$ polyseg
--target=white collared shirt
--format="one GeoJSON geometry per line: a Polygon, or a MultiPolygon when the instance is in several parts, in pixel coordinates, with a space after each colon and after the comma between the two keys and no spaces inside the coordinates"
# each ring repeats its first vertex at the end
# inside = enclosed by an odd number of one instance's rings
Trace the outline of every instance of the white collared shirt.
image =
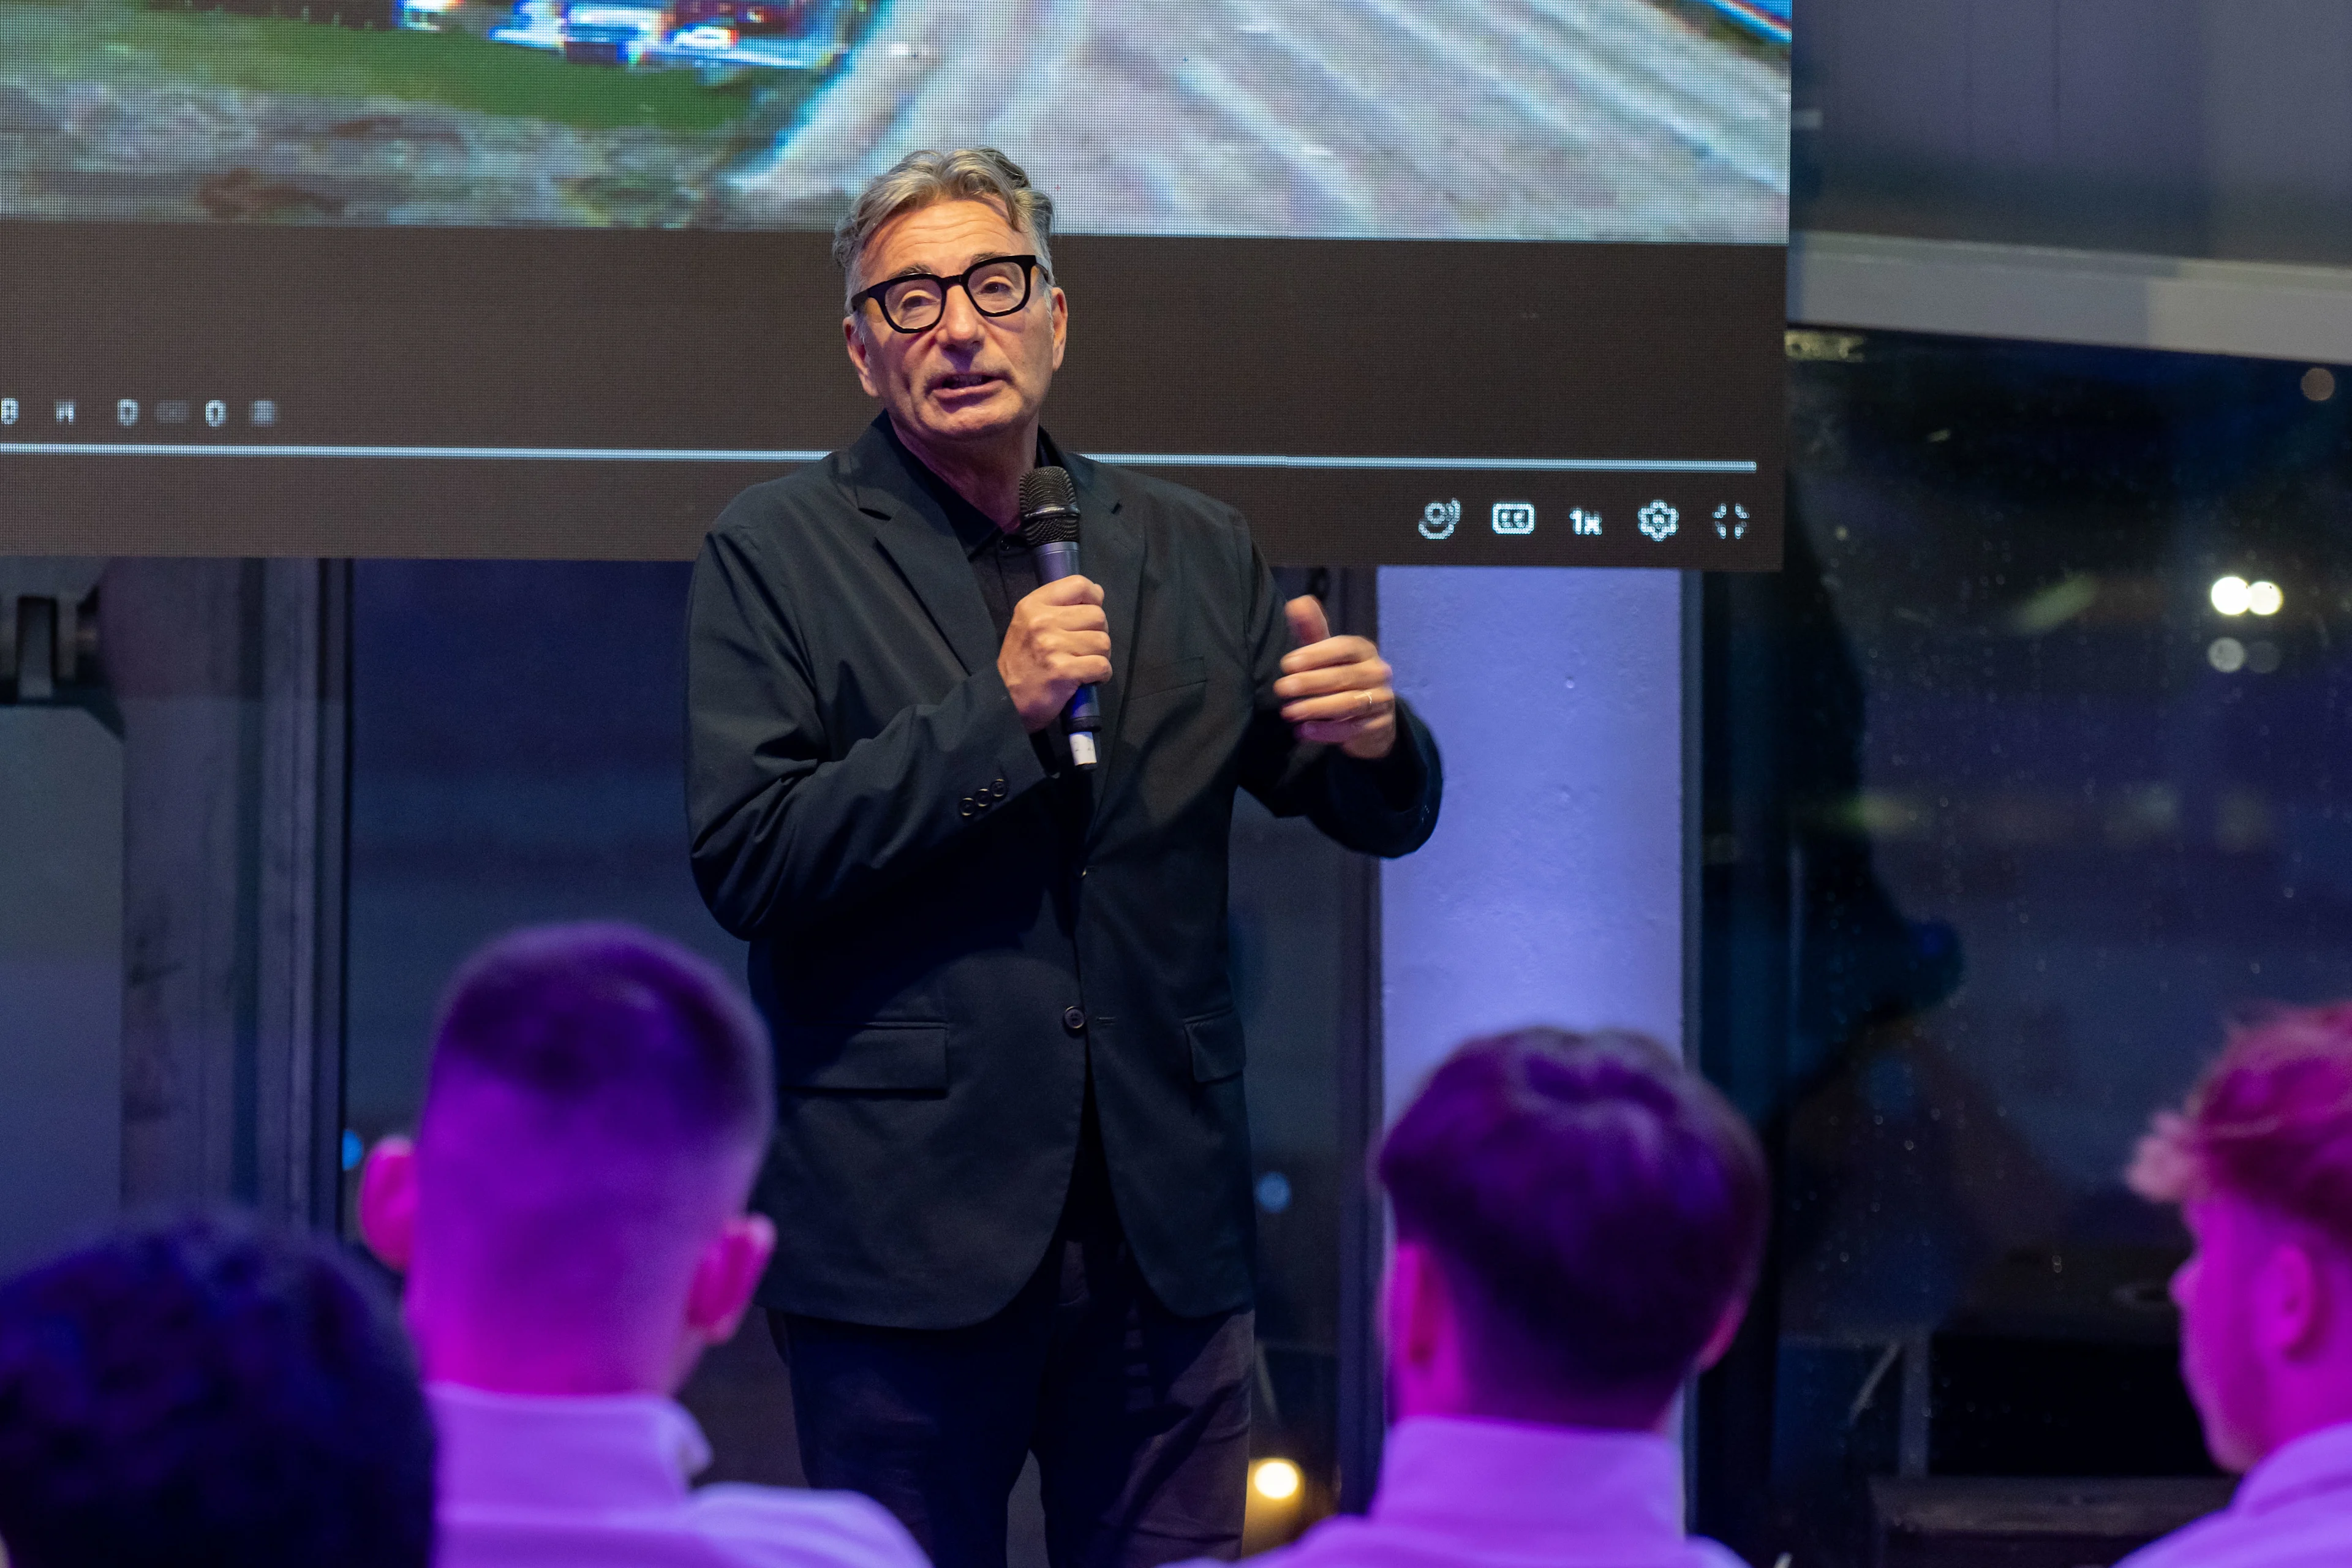
{"type": "Polygon", "coordinates": [[[1681,1455],[1672,1441],[1655,1435],[1448,1417],[1419,1417],[1399,1423],[1388,1435],[1378,1490],[1366,1517],[1326,1520],[1289,1548],[1254,1560],[1264,1568],[1743,1568],[1728,1551],[1685,1532],[1681,1455]]]}
{"type": "Polygon", "coordinates": [[[2314,1431],[2280,1447],[2246,1474],[2229,1506],[2173,1533],[2124,1560],[2119,1568],[2342,1568],[2352,1562],[2352,1421],[2314,1431]]]}
{"type": "Polygon", "coordinates": [[[690,1490],[688,1479],[709,1464],[711,1451],[694,1419],[673,1401],[654,1395],[524,1396],[434,1383],[426,1387],[439,1441],[437,1516],[439,1568],[929,1568],[926,1558],[900,1524],[870,1499],[855,1494],[723,1484],[690,1490]]]}

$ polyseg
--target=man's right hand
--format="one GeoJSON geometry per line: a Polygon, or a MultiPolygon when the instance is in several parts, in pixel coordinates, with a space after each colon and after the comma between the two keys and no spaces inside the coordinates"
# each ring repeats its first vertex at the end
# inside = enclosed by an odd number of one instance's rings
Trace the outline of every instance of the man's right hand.
{"type": "Polygon", "coordinates": [[[1016,604],[997,666],[1027,731],[1037,733],[1063,711],[1079,686],[1102,682],[1111,678],[1110,642],[1101,588],[1082,575],[1071,575],[1040,587],[1016,604]]]}

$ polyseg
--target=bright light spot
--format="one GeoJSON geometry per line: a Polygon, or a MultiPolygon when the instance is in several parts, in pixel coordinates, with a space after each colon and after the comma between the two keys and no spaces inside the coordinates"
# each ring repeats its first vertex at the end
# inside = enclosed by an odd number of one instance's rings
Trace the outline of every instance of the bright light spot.
{"type": "Polygon", "coordinates": [[[354,1130],[347,1129],[342,1131],[340,1146],[341,1163],[344,1171],[352,1171],[359,1166],[365,1153],[365,1146],[361,1135],[354,1130]]]}
{"type": "Polygon", "coordinates": [[[1269,1171],[1261,1176],[1255,1185],[1255,1195],[1260,1207],[1269,1214],[1281,1214],[1290,1206],[1293,1195],[1292,1185],[1286,1175],[1277,1171],[1269,1171]]]}
{"type": "Polygon", "coordinates": [[[1297,1496],[1303,1481],[1298,1468],[1293,1462],[1280,1458],[1269,1458],[1256,1462],[1252,1470],[1252,1483],[1258,1495],[1271,1501],[1285,1501],[1297,1496]]]}
{"type": "Polygon", "coordinates": [[[2273,583],[2264,580],[2258,580],[2248,584],[2246,595],[2246,606],[2252,614],[2262,616],[2274,616],[2282,609],[2284,602],[2283,590],[2273,583]]]}
{"type": "Polygon", "coordinates": [[[2217,579],[2210,587],[2210,597],[2213,608],[2221,615],[2234,616],[2245,614],[2250,606],[2250,585],[2246,580],[2234,574],[2217,579]]]}
{"type": "Polygon", "coordinates": [[[2210,646],[2207,654],[2208,661],[2215,670],[2223,673],[2234,673],[2245,666],[2248,655],[2243,645],[2234,638],[2224,637],[2214,640],[2210,646]]]}

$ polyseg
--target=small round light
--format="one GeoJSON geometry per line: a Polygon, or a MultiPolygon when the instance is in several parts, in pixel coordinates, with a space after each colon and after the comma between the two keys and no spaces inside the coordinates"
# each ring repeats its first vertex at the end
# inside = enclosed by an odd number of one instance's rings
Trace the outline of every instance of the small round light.
{"type": "Polygon", "coordinates": [[[2257,616],[2269,616],[2278,614],[2284,604],[2283,591],[2276,584],[2264,580],[2257,580],[2248,584],[2246,594],[2246,608],[2257,616]]]}
{"type": "Polygon", "coordinates": [[[1298,1468],[1288,1459],[1269,1458],[1256,1462],[1252,1470],[1252,1484],[1260,1496],[1271,1501],[1286,1501],[1295,1497],[1301,1488],[1302,1479],[1298,1468]]]}
{"type": "Polygon", "coordinates": [[[1293,1197],[1293,1186],[1286,1174],[1278,1171],[1267,1171],[1257,1180],[1255,1191],[1259,1206],[1268,1215],[1280,1215],[1290,1206],[1293,1197]]]}
{"type": "Polygon", "coordinates": [[[2247,661],[2247,651],[2244,646],[2235,638],[2225,637],[2213,640],[2207,651],[2208,661],[2213,669],[2225,674],[2234,673],[2244,667],[2247,661]]]}
{"type": "Polygon", "coordinates": [[[2243,615],[2249,609],[2250,585],[2242,577],[2232,574],[2219,578],[2210,585],[2210,597],[2213,608],[2222,616],[2234,616],[2243,615]]]}

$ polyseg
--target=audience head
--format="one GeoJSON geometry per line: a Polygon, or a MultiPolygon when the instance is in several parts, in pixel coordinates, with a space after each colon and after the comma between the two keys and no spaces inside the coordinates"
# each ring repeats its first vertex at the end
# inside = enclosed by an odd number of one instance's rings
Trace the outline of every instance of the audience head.
{"type": "Polygon", "coordinates": [[[772,1124],[772,1066],[765,1031],[749,1006],[709,965],[674,944],[626,925],[587,924],[525,930],[491,943],[461,969],[442,1008],[416,1139],[385,1139],[371,1154],[360,1194],[362,1233],[382,1258],[406,1274],[405,1312],[428,1378],[503,1392],[534,1394],[668,1393],[683,1382],[703,1348],[732,1334],[774,1247],[772,1226],[743,1209],[772,1124]]]}
{"type": "Polygon", "coordinates": [[[1684,1380],[1728,1347],[1759,1268],[1768,1217],[1766,1167],[1755,1136],[1727,1102],[1662,1046],[1637,1034],[1534,1029],[1468,1042],[1440,1067],[1387,1137],[1378,1166],[1394,1208],[1397,1247],[1388,1295],[1391,1390],[1399,1415],[1456,1415],[1593,1427],[1644,1429],[1662,1422],[1684,1380]]]}
{"type": "Polygon", "coordinates": [[[2154,1201],[2179,1204],[2195,1246],[2171,1283],[2181,1313],[2183,1377],[2203,1420],[2209,1448],[2222,1468],[2241,1471],[2304,1433],[2352,1420],[2352,1002],[2274,1011],[2235,1029],[2181,1111],[2158,1114],[2126,1178],[2135,1190],[2154,1201]]]}
{"type": "Polygon", "coordinates": [[[325,1242],[200,1218],[137,1229],[82,1249],[0,1286],[0,1540],[14,1568],[104,1563],[120,1568],[424,1568],[433,1546],[434,1438],[406,1343],[389,1306],[325,1242]]]}

